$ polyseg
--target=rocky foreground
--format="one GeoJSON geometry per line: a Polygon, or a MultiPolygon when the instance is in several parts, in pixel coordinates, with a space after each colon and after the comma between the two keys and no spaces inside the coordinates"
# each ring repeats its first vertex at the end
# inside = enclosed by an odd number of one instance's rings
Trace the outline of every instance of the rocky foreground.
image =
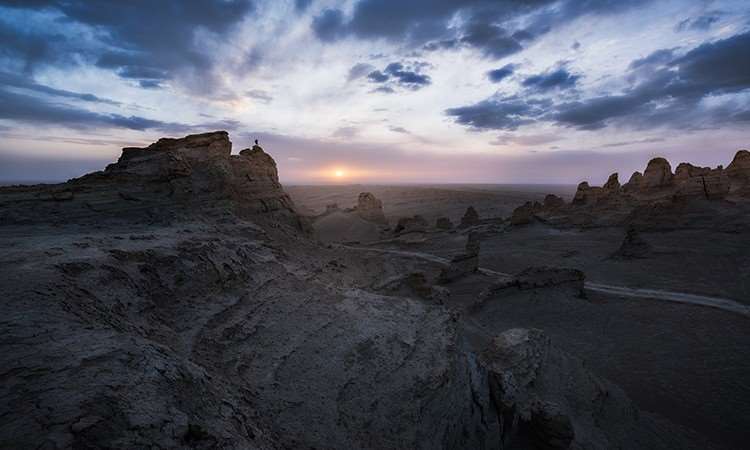
{"type": "MultiPolygon", "coordinates": [[[[234,448],[238,449],[323,448],[422,449],[507,448],[707,448],[685,430],[653,415],[641,414],[620,388],[588,371],[582,361],[559,350],[541,330],[513,328],[491,337],[480,330],[467,334],[460,315],[444,301],[450,290],[437,284],[456,277],[456,271],[477,271],[478,240],[470,233],[465,252],[448,266],[424,259],[399,259],[376,253],[320,244],[311,237],[310,225],[281,188],[273,159],[258,146],[232,155],[228,134],[219,132],[161,140],[144,149],[125,148],[119,160],[105,169],[62,184],[0,188],[0,292],[0,325],[2,332],[0,403],[0,448],[29,449],[82,448],[234,448]]],[[[540,292],[582,282],[582,275],[537,268],[493,288],[494,292],[540,292]]],[[[365,222],[383,224],[382,205],[372,196],[362,195],[355,213],[365,222]]],[[[478,214],[469,211],[459,227],[468,228],[478,224],[478,214]]],[[[397,233],[425,226],[417,217],[409,219],[397,233]]]]}

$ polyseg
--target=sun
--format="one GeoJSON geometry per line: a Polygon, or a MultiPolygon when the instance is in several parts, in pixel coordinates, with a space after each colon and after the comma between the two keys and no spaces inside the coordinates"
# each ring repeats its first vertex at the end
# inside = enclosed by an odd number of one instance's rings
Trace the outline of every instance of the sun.
{"type": "Polygon", "coordinates": [[[345,175],[343,170],[335,170],[334,174],[336,176],[334,177],[341,178],[345,176],[343,175],[345,175]]]}

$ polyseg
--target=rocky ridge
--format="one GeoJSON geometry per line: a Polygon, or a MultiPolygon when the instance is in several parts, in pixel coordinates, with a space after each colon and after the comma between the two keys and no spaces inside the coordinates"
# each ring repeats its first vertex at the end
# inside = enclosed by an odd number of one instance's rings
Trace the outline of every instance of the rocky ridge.
{"type": "Polygon", "coordinates": [[[695,166],[689,163],[680,163],[673,173],[669,162],[663,158],[654,158],[649,161],[644,173],[634,172],[627,183],[621,185],[617,173],[612,174],[603,186],[592,186],[586,181],[580,183],[570,204],[566,204],[560,199],[549,196],[543,204],[528,203],[515,209],[509,221],[516,226],[530,223],[534,218],[554,225],[571,226],[594,226],[635,225],[641,227],[664,227],[703,226],[716,222],[712,217],[721,216],[725,218],[718,221],[724,228],[731,229],[742,226],[741,219],[733,216],[726,220],[727,214],[740,213],[750,202],[750,151],[740,150],[726,169],[721,166],[714,168],[695,166]]]}

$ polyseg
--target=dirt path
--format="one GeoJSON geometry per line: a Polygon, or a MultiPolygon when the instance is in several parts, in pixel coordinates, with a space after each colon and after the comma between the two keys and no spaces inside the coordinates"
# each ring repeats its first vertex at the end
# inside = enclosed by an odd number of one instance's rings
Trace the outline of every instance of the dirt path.
{"type": "MultiPolygon", "coordinates": [[[[715,308],[745,316],[750,318],[750,307],[729,299],[676,292],[641,288],[632,288],[621,286],[615,286],[587,281],[584,286],[588,291],[599,292],[624,297],[664,301],[695,305],[715,308]]],[[[420,259],[447,266],[451,260],[427,253],[420,252],[360,247],[341,245],[341,247],[354,250],[367,251],[386,254],[390,254],[420,259]]],[[[511,277],[511,274],[496,271],[486,268],[480,268],[479,271],[484,274],[502,277],[511,277]]]]}

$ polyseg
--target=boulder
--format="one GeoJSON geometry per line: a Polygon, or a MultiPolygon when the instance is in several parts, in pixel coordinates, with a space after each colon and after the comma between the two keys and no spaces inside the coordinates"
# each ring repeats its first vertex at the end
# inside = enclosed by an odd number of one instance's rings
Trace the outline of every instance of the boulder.
{"type": "Polygon", "coordinates": [[[473,206],[469,206],[466,211],[462,218],[460,223],[459,228],[465,228],[478,225],[480,221],[479,216],[477,212],[473,206]]]}
{"type": "Polygon", "coordinates": [[[400,233],[421,232],[426,232],[429,226],[429,225],[426,219],[420,215],[416,215],[412,217],[403,217],[399,219],[393,233],[399,234],[400,233]]]}
{"type": "Polygon", "coordinates": [[[445,230],[449,230],[453,228],[453,224],[449,218],[445,217],[438,217],[436,221],[436,225],[435,225],[437,229],[445,230]]]}
{"type": "Polygon", "coordinates": [[[671,167],[669,163],[666,159],[659,157],[650,160],[644,173],[640,186],[641,190],[650,190],[657,189],[669,186],[672,184],[673,175],[671,171],[671,167]]]}
{"type": "Polygon", "coordinates": [[[340,210],[339,205],[336,203],[331,203],[326,205],[326,209],[324,213],[324,214],[328,214],[336,212],[340,210]]]}
{"type": "Polygon", "coordinates": [[[382,201],[378,199],[371,193],[367,192],[359,193],[358,200],[356,209],[357,213],[362,219],[380,224],[386,224],[387,220],[383,211],[382,201]]]}

